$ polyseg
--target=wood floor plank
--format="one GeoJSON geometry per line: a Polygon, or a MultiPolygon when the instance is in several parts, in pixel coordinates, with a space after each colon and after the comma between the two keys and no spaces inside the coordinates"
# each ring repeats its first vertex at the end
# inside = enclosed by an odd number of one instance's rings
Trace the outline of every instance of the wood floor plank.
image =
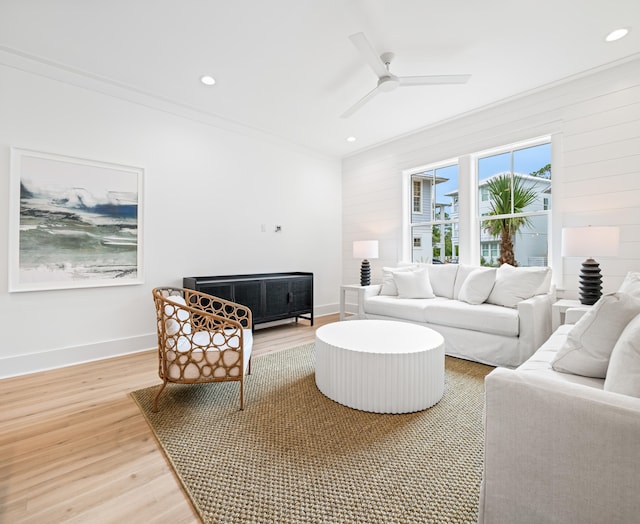
{"type": "MultiPolygon", "coordinates": [[[[161,383],[157,374],[157,358],[155,350],[90,363],[0,380],[0,523],[37,523],[48,522],[83,523],[109,522],[120,523],[194,523],[200,520],[129,392],[161,383]]],[[[316,318],[314,327],[305,320],[255,330],[253,358],[313,341],[317,327],[338,320],[337,314],[316,318]]]]}

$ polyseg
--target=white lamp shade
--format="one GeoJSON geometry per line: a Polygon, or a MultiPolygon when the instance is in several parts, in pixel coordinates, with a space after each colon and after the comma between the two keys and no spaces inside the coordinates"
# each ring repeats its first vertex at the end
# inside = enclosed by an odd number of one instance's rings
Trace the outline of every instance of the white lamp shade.
{"type": "Polygon", "coordinates": [[[367,240],[363,241],[353,241],[353,257],[361,259],[374,259],[378,258],[378,241],[374,240],[367,240]]]}
{"type": "Polygon", "coordinates": [[[610,226],[596,227],[589,226],[585,227],[578,227],[564,228],[562,231],[562,255],[566,257],[597,257],[617,256],[619,248],[619,228],[610,226]]]}

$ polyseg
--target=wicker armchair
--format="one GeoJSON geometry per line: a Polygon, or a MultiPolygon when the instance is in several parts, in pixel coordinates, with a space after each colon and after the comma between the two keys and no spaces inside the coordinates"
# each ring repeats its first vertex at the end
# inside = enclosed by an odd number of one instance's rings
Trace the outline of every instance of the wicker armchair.
{"type": "Polygon", "coordinates": [[[240,381],[240,410],[244,409],[244,376],[249,371],[252,347],[252,315],[250,309],[239,304],[189,289],[164,287],[152,290],[156,310],[159,360],[159,375],[163,382],[153,400],[153,411],[157,412],[158,399],[168,382],[183,384],[193,384],[226,381],[240,381]]]}

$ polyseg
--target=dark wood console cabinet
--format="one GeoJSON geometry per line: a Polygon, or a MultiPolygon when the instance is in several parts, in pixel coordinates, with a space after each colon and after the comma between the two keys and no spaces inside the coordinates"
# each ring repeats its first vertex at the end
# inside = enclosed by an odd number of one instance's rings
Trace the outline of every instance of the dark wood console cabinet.
{"type": "Polygon", "coordinates": [[[273,273],[196,277],[183,277],[183,283],[184,287],[236,302],[249,307],[252,312],[253,325],[290,318],[306,318],[313,326],[313,273],[297,272],[273,273]]]}

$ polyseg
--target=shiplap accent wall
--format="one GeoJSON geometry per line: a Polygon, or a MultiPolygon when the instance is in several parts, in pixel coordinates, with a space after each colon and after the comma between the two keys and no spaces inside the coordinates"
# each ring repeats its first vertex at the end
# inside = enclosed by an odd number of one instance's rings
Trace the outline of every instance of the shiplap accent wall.
{"type": "Polygon", "coordinates": [[[581,260],[561,258],[560,252],[561,227],[585,225],[618,225],[621,229],[621,244],[619,258],[599,260],[603,272],[604,292],[615,291],[629,270],[640,270],[640,57],[636,56],[626,62],[568,80],[451,120],[343,159],[343,283],[358,282],[360,261],[352,258],[351,248],[353,240],[380,239],[380,258],[372,261],[372,281],[380,281],[382,267],[392,265],[402,259],[403,211],[403,172],[416,167],[539,136],[551,135],[553,143],[552,161],[553,169],[552,247],[549,256],[560,296],[577,297],[577,277],[581,260]]]}

